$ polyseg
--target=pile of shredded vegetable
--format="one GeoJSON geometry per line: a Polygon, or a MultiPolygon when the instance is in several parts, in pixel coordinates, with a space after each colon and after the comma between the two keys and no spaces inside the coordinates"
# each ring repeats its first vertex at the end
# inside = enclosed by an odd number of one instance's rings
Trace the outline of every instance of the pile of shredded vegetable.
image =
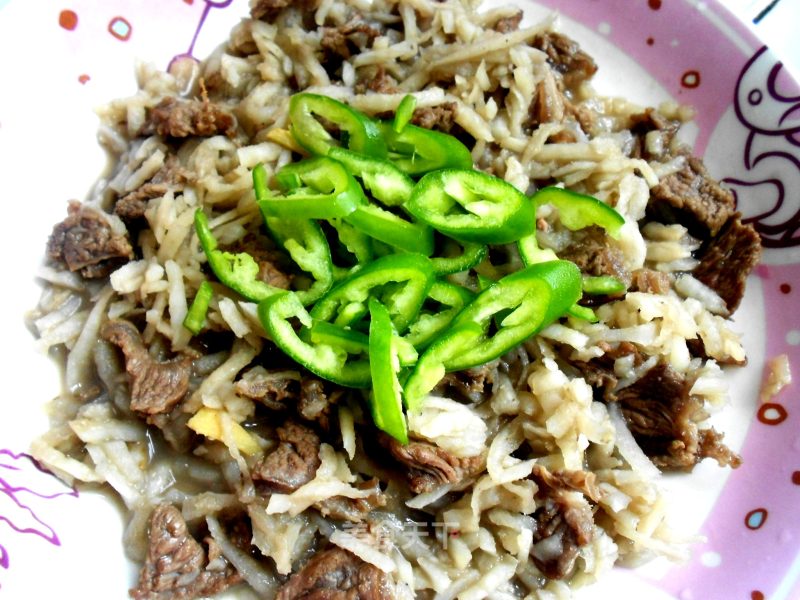
{"type": "MultiPolygon", "coordinates": [[[[290,100],[291,134],[301,153],[315,156],[282,168],[275,176],[281,193],[269,191],[265,169],[259,164],[253,171],[255,193],[269,233],[308,276],[303,288],[288,292],[258,279],[258,266],[250,254],[219,251],[202,209],[197,211],[194,224],[207,260],[218,280],[258,305],[258,315],[274,343],[295,361],[320,377],[346,387],[371,388],[370,406],[375,425],[402,443],[409,443],[403,407],[415,411],[448,371],[458,371],[492,362],[565,314],[596,321],[592,310],[576,305],[583,291],[608,294],[625,285],[612,277],[588,277],[584,283],[576,266],[538,248],[535,234],[537,205],[549,204],[559,209],[562,223],[572,231],[598,224],[616,236],[625,219],[611,207],[595,199],[553,187],[542,189],[530,199],[500,178],[473,169],[470,151],[455,137],[408,124],[416,102],[413,96],[403,98],[393,121],[377,121],[332,98],[305,93],[296,95],[290,100]],[[471,287],[450,283],[443,276],[469,270],[486,258],[490,246],[515,245],[516,256],[507,259],[525,267],[496,281],[483,277],[471,287]],[[336,265],[320,221],[327,223],[353,261],[347,266],[336,265]],[[461,254],[454,256],[431,256],[446,244],[461,245],[461,254]],[[337,141],[316,117],[321,119],[342,137],[337,141]],[[436,303],[439,310],[422,310],[427,300],[436,303]]],[[[184,325],[195,333],[199,331],[211,296],[199,290],[184,325]]],[[[202,418],[189,423],[200,433],[205,432],[202,418]]]]}
{"type": "Polygon", "coordinates": [[[745,350],[730,318],[744,296],[744,279],[758,257],[758,236],[735,212],[735,203],[677,135],[692,111],[669,102],[650,108],[596,94],[590,83],[599,65],[551,19],[529,26],[516,6],[481,7],[473,0],[253,0],[250,13],[207,61],[175,61],[168,73],[140,64],[138,93],[103,107],[100,139],[114,157],[112,172],[53,229],[43,270],[45,289],[32,320],[42,348],[58,351],[65,361],[65,390],[52,404],[51,429],[33,444],[34,457],[67,481],[111,491],[126,505],[125,552],[142,567],[131,594],[135,599],[209,597],[240,585],[264,598],[331,597],[564,600],[617,565],[688,557],[689,543],[672,529],[661,470],[690,470],[707,457],[734,468],[741,462],[709,420],[729,400],[724,366],[745,364],[745,350]]]}

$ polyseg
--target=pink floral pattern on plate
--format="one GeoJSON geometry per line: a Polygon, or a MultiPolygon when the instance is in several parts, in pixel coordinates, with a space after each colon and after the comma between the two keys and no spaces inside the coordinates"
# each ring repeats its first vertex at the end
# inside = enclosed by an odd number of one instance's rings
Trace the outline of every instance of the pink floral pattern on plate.
{"type": "MultiPolygon", "coordinates": [[[[43,468],[27,453],[15,453],[7,449],[0,449],[0,520],[16,535],[36,536],[45,542],[55,546],[60,546],[61,542],[56,532],[44,519],[51,520],[55,515],[56,506],[42,501],[51,501],[65,496],[78,497],[77,490],[68,488],[50,472],[43,468]]],[[[11,563],[11,552],[0,543],[0,568],[8,569],[11,563]]],[[[14,534],[8,537],[4,534],[1,539],[14,540],[14,534]]]]}

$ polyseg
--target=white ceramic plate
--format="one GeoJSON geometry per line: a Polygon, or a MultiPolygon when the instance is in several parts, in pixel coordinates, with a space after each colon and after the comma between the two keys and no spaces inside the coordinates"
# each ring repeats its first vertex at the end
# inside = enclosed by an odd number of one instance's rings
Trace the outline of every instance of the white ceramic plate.
{"type": "MultiPolygon", "coordinates": [[[[700,535],[689,564],[677,566],[659,562],[637,571],[618,569],[598,585],[579,594],[581,598],[712,600],[719,599],[779,600],[800,598],[800,416],[796,387],[790,387],[768,405],[759,405],[757,396],[765,358],[788,352],[796,379],[800,371],[800,93],[770,51],[717,3],[692,0],[518,0],[531,22],[557,8],[563,16],[563,28],[597,59],[600,69],[595,83],[601,93],[625,96],[645,106],[670,98],[695,106],[699,117],[688,133],[715,176],[722,178],[736,191],[741,212],[755,222],[768,248],[736,319],[750,358],[749,366],[731,373],[733,405],[717,423],[746,463],[732,474],[705,461],[690,475],[667,478],[681,529],[700,535]]],[[[96,141],[97,120],[91,108],[135,91],[134,59],[150,61],[164,69],[175,55],[206,56],[247,11],[247,0],[181,0],[145,4],[128,0],[75,0],[68,5],[52,0],[0,0],[0,195],[6,212],[0,240],[4,391],[0,413],[0,598],[66,597],[124,598],[136,575],[124,557],[122,543],[123,522],[115,504],[103,496],[66,489],[24,455],[32,439],[47,428],[41,405],[59,391],[57,372],[23,325],[23,314],[37,303],[38,289],[33,281],[52,225],[63,218],[67,200],[84,197],[106,163],[96,141]]]]}

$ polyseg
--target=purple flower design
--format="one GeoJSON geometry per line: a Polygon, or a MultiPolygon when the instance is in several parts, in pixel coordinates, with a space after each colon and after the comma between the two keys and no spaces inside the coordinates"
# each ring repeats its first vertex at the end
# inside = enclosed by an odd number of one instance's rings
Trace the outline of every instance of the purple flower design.
{"type": "Polygon", "coordinates": [[[780,90],[778,83],[783,65],[763,46],[748,61],[739,75],[734,100],[735,113],[739,121],[748,131],[742,158],[743,168],[737,175],[722,180],[732,187],[745,222],[752,223],[762,238],[763,245],[768,248],[786,248],[800,245],[800,140],[800,97],[794,91],[790,94],[780,90]]]}
{"type": "MultiPolygon", "coordinates": [[[[16,453],[7,449],[0,449],[0,522],[4,523],[13,531],[20,534],[33,535],[55,546],[60,546],[61,542],[55,530],[39,516],[44,501],[50,501],[65,496],[78,497],[77,489],[67,487],[49,471],[45,469],[32,457],[25,453],[16,453]]],[[[8,570],[10,563],[10,555],[6,547],[0,544],[0,567],[8,570]]]]}
{"type": "Polygon", "coordinates": [[[204,0],[205,6],[198,21],[198,23],[189,46],[186,52],[174,56],[170,61],[167,69],[168,71],[177,63],[183,60],[190,60],[196,62],[200,61],[193,55],[196,42],[201,31],[212,8],[224,9],[231,5],[234,0],[204,0]]]}

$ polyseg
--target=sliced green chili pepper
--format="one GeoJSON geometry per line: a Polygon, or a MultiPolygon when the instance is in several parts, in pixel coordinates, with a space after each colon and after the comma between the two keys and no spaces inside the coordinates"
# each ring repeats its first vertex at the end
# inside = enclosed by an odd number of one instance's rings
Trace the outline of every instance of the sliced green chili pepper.
{"type": "Polygon", "coordinates": [[[478,288],[481,292],[486,289],[496,282],[495,280],[479,273],[477,274],[478,288]]]}
{"type": "MultiPolygon", "coordinates": [[[[373,251],[368,237],[373,237],[402,249],[413,250],[426,247],[418,239],[426,234],[418,227],[378,207],[368,203],[359,184],[347,171],[342,164],[329,158],[321,157],[283,168],[276,176],[280,185],[289,192],[289,200],[297,197],[299,186],[306,182],[316,189],[324,192],[329,179],[347,179],[348,197],[356,199],[354,210],[344,215],[330,214],[326,217],[320,216],[324,209],[316,209],[316,218],[326,218],[337,231],[340,240],[350,253],[354,254],[359,263],[372,261],[373,251]],[[300,169],[300,165],[306,165],[305,169],[300,169]]],[[[267,199],[259,202],[265,215],[281,206],[279,199],[267,199]]],[[[357,155],[345,150],[341,151],[346,154],[358,162],[357,155]]],[[[322,203],[333,200],[334,193],[322,199],[322,203]]],[[[301,216],[308,216],[310,211],[306,210],[301,216]]]]}
{"type": "Polygon", "coordinates": [[[327,156],[342,163],[351,174],[362,181],[364,188],[368,190],[376,200],[387,206],[402,206],[409,198],[413,190],[414,182],[411,178],[389,161],[363,155],[338,147],[332,147],[327,156]]]}
{"type": "MultiPolygon", "coordinates": [[[[315,344],[324,344],[339,347],[351,354],[368,354],[370,346],[369,336],[363,332],[322,321],[314,320],[311,328],[302,332],[300,338],[315,344]]],[[[405,367],[415,364],[418,354],[415,348],[403,338],[396,336],[392,344],[396,352],[400,366],[405,367]]]]}
{"type": "MultiPolygon", "coordinates": [[[[339,215],[330,214],[326,217],[337,231],[341,242],[362,263],[371,261],[373,254],[371,244],[367,238],[371,237],[405,251],[431,252],[433,243],[432,232],[429,228],[411,223],[393,214],[367,202],[359,185],[348,172],[346,176],[350,181],[347,186],[352,188],[352,196],[358,198],[356,209],[345,216],[343,221],[332,218],[339,215]]],[[[302,175],[317,189],[322,189],[326,181],[317,179],[309,180],[308,172],[296,170],[299,165],[292,165],[279,172],[277,178],[282,187],[291,191],[289,198],[296,198],[295,188],[300,184],[302,175]]],[[[327,158],[318,158],[301,164],[316,163],[308,169],[313,174],[329,169],[334,165],[341,174],[346,172],[340,164],[327,158]]],[[[375,186],[381,182],[377,169],[372,172],[373,177],[367,177],[375,186]]],[[[276,210],[269,200],[260,202],[263,211],[276,210]]],[[[349,156],[352,162],[361,163],[357,156],[347,151],[341,151],[349,156]]],[[[317,218],[321,218],[322,209],[316,212],[317,218]]],[[[380,161],[373,162],[380,167],[380,161]]],[[[307,216],[310,212],[305,212],[303,216],[307,216]]]]}
{"type": "MultiPolygon", "coordinates": [[[[312,219],[290,219],[270,216],[263,214],[265,224],[272,237],[291,257],[300,268],[311,275],[314,281],[308,289],[296,291],[304,305],[312,303],[329,290],[333,283],[334,277],[330,248],[321,227],[312,219]]],[[[265,185],[266,173],[263,165],[257,165],[253,171],[254,187],[265,185]]]]}
{"type": "MultiPolygon", "coordinates": [[[[347,221],[371,237],[398,249],[408,252],[417,252],[428,255],[433,251],[433,231],[426,225],[411,222],[374,204],[367,204],[357,206],[355,211],[346,217],[347,221]]],[[[410,196],[414,185],[413,180],[387,161],[368,157],[340,148],[332,148],[328,157],[339,160],[354,177],[361,179],[365,188],[379,201],[388,206],[399,206],[406,202],[410,196]]]]}
{"type": "Polygon", "coordinates": [[[445,362],[461,351],[467,351],[481,336],[483,331],[480,325],[474,323],[465,325],[457,329],[449,329],[448,332],[438,338],[423,352],[404,386],[403,400],[408,412],[418,411],[424,399],[436,386],[446,374],[445,362]]]}
{"type": "Polygon", "coordinates": [[[613,238],[618,238],[620,230],[625,222],[624,217],[612,207],[591,196],[552,186],[548,186],[539,190],[533,195],[532,200],[536,208],[548,204],[558,209],[560,222],[572,232],[593,225],[601,226],[613,238]]]}
{"type": "Polygon", "coordinates": [[[276,179],[281,188],[286,191],[284,195],[271,195],[262,178],[254,178],[254,186],[257,200],[263,213],[268,216],[286,218],[327,219],[346,216],[351,213],[359,206],[368,203],[360,186],[340,163],[324,157],[318,157],[287,165],[276,174],[276,179]]]}
{"type": "Polygon", "coordinates": [[[332,124],[347,135],[347,148],[369,156],[386,157],[386,146],[380,128],[372,119],[347,105],[328,97],[309,93],[293,94],[289,104],[289,114],[291,121],[291,131],[298,143],[312,153],[321,156],[327,155],[329,150],[339,144],[317,119],[319,117],[332,124]]]}
{"type": "Polygon", "coordinates": [[[404,444],[408,444],[408,437],[406,421],[402,408],[402,389],[398,376],[400,361],[395,343],[397,336],[388,311],[379,301],[371,297],[369,301],[370,322],[369,329],[369,356],[372,381],[372,389],[369,403],[375,425],[380,429],[404,444]]]}
{"type": "Polygon", "coordinates": [[[450,370],[459,370],[489,362],[523,341],[564,314],[568,308],[577,302],[581,293],[581,281],[579,269],[569,261],[554,261],[531,266],[503,278],[486,289],[456,317],[452,324],[453,329],[467,323],[477,323],[487,329],[492,316],[504,310],[512,310],[501,322],[499,331],[483,340],[479,345],[467,352],[448,361],[445,366],[450,370]]]}
{"type": "Polygon", "coordinates": [[[419,356],[415,347],[404,338],[396,334],[393,339],[393,344],[398,356],[399,363],[401,367],[406,367],[413,366],[416,362],[419,356]]]}
{"type": "Polygon", "coordinates": [[[514,242],[535,230],[535,211],[529,199],[510,184],[499,178],[474,170],[445,169],[427,174],[418,182],[406,207],[416,217],[441,232],[462,242],[501,244],[514,242]]]}
{"type": "Polygon", "coordinates": [[[353,354],[368,353],[369,349],[369,337],[364,333],[322,321],[315,320],[312,325],[308,334],[308,339],[315,344],[324,344],[341,347],[349,353],[353,354]]]}
{"type": "Polygon", "coordinates": [[[366,388],[370,386],[370,368],[368,359],[363,355],[362,346],[345,343],[340,339],[331,340],[327,343],[310,343],[304,339],[314,336],[308,330],[313,332],[315,322],[303,306],[297,295],[291,292],[282,292],[260,303],[257,311],[261,322],[275,344],[288,356],[313,373],[323,378],[347,387],[366,388]],[[296,331],[293,320],[298,319],[302,326],[300,332],[296,331]]]}
{"type": "Polygon", "coordinates": [[[459,313],[448,327],[448,331],[433,343],[422,355],[406,384],[406,403],[410,410],[418,405],[421,400],[439,381],[434,378],[447,371],[456,371],[486,363],[498,357],[530,337],[566,313],[581,296],[581,279],[579,270],[573,263],[566,261],[552,261],[531,266],[503,278],[483,291],[459,313]],[[505,312],[495,333],[488,334],[495,316],[505,312]]]}
{"type": "Polygon", "coordinates": [[[351,326],[368,312],[367,302],[370,295],[377,298],[388,308],[394,326],[401,334],[417,315],[433,283],[433,270],[429,260],[420,254],[407,253],[385,256],[359,269],[338,284],[314,305],[311,314],[315,319],[331,322],[341,326],[351,326]]]}
{"type": "Polygon", "coordinates": [[[334,273],[330,250],[327,239],[318,223],[309,219],[292,219],[264,216],[266,226],[273,238],[291,257],[301,270],[311,275],[313,282],[307,289],[295,290],[304,305],[312,303],[321,297],[332,287],[334,280],[334,273]]]}
{"type": "Polygon", "coordinates": [[[583,292],[590,295],[618,295],[627,290],[625,283],[614,277],[605,275],[603,276],[583,276],[583,292]]]}
{"type": "Polygon", "coordinates": [[[512,310],[501,322],[499,331],[481,341],[478,345],[467,352],[453,358],[446,363],[447,370],[460,370],[488,362],[500,356],[561,316],[581,297],[581,281],[580,272],[574,264],[568,261],[552,261],[531,266],[500,279],[478,295],[456,318],[451,325],[454,329],[467,323],[478,323],[487,330],[493,315],[505,310],[512,310]]]}
{"type": "MultiPolygon", "coordinates": [[[[314,344],[326,344],[340,347],[351,354],[368,354],[370,345],[369,336],[362,332],[323,321],[315,320],[308,332],[303,332],[300,338],[309,340],[314,344]]],[[[412,366],[418,358],[418,354],[415,348],[403,338],[395,336],[392,343],[397,355],[400,367],[412,366]]]]}
{"type": "MultiPolygon", "coordinates": [[[[468,243],[461,244],[462,250],[461,254],[454,256],[442,256],[432,257],[431,259],[436,275],[441,276],[466,271],[481,263],[486,258],[488,251],[486,245],[473,243],[468,243]]],[[[460,243],[453,240],[453,244],[460,243]]]]}
{"type": "Polygon", "coordinates": [[[392,128],[395,133],[401,133],[407,124],[411,121],[416,105],[416,98],[411,95],[405,95],[397,107],[392,125],[392,128]]]}
{"type": "MultiPolygon", "coordinates": [[[[621,228],[625,221],[623,216],[610,206],[592,197],[557,187],[550,186],[538,190],[531,199],[535,209],[542,205],[549,204],[557,208],[560,222],[572,232],[593,225],[601,226],[612,237],[617,238],[621,228]]],[[[535,231],[520,239],[518,243],[519,252],[524,264],[528,265],[557,259],[556,254],[550,249],[543,249],[539,247],[535,231]]]]}
{"type": "Polygon", "coordinates": [[[194,335],[197,335],[205,325],[206,321],[206,316],[213,293],[213,289],[208,281],[204,280],[200,285],[184,319],[183,326],[194,335]]]}
{"type": "Polygon", "coordinates": [[[567,310],[567,314],[575,318],[588,321],[593,323],[598,321],[597,316],[591,308],[582,306],[578,304],[575,304],[567,310]]]}
{"type": "Polygon", "coordinates": [[[393,123],[387,121],[378,123],[389,150],[389,157],[396,166],[409,175],[418,176],[439,169],[450,168],[471,169],[473,165],[472,157],[469,149],[456,138],[450,135],[409,124],[405,125],[400,132],[394,130],[393,123]]]}
{"type": "Polygon", "coordinates": [[[557,256],[553,250],[548,248],[541,248],[536,237],[536,231],[523,237],[518,242],[518,248],[521,259],[524,265],[528,266],[539,263],[558,260],[557,256]]]}
{"type": "Polygon", "coordinates": [[[418,349],[426,348],[450,323],[463,308],[468,303],[472,300],[474,294],[462,286],[452,284],[445,281],[435,281],[431,287],[427,297],[446,308],[433,312],[422,311],[415,321],[409,327],[405,339],[418,349]]]}
{"type": "MultiPolygon", "coordinates": [[[[349,222],[342,219],[330,219],[328,222],[335,230],[341,244],[355,259],[357,264],[363,264],[371,262],[374,256],[374,246],[370,237],[362,231],[349,222]]],[[[349,273],[349,267],[343,271],[349,273]]]]}
{"type": "Polygon", "coordinates": [[[218,250],[218,242],[212,233],[208,223],[208,219],[202,209],[196,209],[194,223],[200,244],[207,258],[208,264],[220,282],[237,292],[248,300],[258,302],[285,290],[274,287],[258,279],[259,269],[258,263],[247,253],[232,253],[218,250]]]}
{"type": "Polygon", "coordinates": [[[433,252],[434,243],[432,230],[425,225],[412,223],[396,215],[373,204],[360,206],[352,213],[345,218],[350,224],[371,237],[400,250],[407,252],[415,252],[428,256],[433,252]]]}

